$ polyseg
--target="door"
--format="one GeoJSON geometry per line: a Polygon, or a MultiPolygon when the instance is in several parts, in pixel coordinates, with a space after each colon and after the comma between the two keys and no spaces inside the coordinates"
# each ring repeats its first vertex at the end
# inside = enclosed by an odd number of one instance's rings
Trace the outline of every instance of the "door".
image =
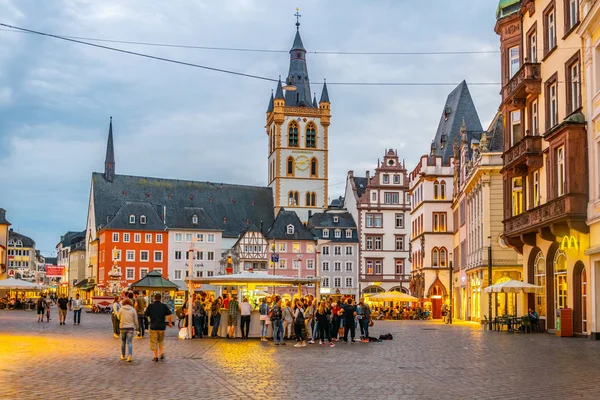
{"type": "Polygon", "coordinates": [[[435,319],[441,319],[442,317],[441,309],[442,305],[442,299],[440,298],[432,298],[432,318],[435,319]]]}

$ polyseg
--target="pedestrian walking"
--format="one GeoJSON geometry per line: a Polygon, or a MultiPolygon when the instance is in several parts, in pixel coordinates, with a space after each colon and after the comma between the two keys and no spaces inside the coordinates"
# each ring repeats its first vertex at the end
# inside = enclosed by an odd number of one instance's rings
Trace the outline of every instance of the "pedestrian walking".
{"type": "Polygon", "coordinates": [[[295,304],[294,311],[294,328],[297,342],[293,347],[305,347],[306,345],[304,333],[305,325],[305,320],[302,300],[297,299],[295,304]]]}
{"type": "Polygon", "coordinates": [[[134,291],[134,307],[137,313],[138,317],[138,326],[139,331],[138,338],[144,338],[145,332],[145,312],[147,305],[144,297],[140,295],[139,291],[134,291]]]}
{"type": "Polygon", "coordinates": [[[330,331],[329,326],[329,319],[331,312],[326,306],[325,301],[321,301],[315,315],[317,320],[316,324],[319,331],[319,343],[321,346],[325,346],[325,340],[327,339],[330,347],[334,347],[335,345],[332,340],[330,331]]]}
{"type": "Polygon", "coordinates": [[[68,299],[67,299],[65,294],[62,294],[61,298],[58,299],[59,324],[60,325],[65,325],[66,315],[67,317],[68,303],[68,299]]]}
{"type": "Polygon", "coordinates": [[[239,306],[239,304],[237,300],[237,296],[234,295],[229,301],[227,306],[228,312],[228,321],[227,338],[235,338],[235,329],[237,325],[237,317],[239,306]]]}
{"type": "Polygon", "coordinates": [[[79,294],[76,294],[74,299],[71,302],[71,307],[73,311],[74,322],[74,325],[80,325],[81,313],[83,305],[83,304],[79,294]]]}
{"type": "Polygon", "coordinates": [[[43,322],[45,310],[48,306],[45,299],[43,295],[42,294],[36,303],[37,313],[38,318],[36,322],[43,322]]]}
{"type": "Polygon", "coordinates": [[[252,307],[249,303],[247,297],[245,297],[242,302],[240,307],[241,309],[241,327],[242,339],[248,339],[251,317],[252,307]]]}
{"type": "MultiPolygon", "coordinates": [[[[115,296],[111,307],[112,309],[111,315],[111,319],[113,327],[113,335],[116,339],[120,337],[120,323],[118,315],[121,308],[121,303],[118,301],[120,300],[118,296],[115,296]]],[[[137,315],[136,313],[136,317],[137,319],[137,315]]]]}
{"type": "Polygon", "coordinates": [[[120,359],[128,362],[132,362],[133,342],[134,332],[138,329],[139,321],[138,315],[135,309],[132,307],[133,303],[131,299],[127,298],[123,301],[123,305],[119,310],[117,316],[119,322],[119,326],[121,341],[121,354],[120,359]]]}
{"type": "Polygon", "coordinates": [[[145,314],[150,320],[149,329],[150,327],[150,349],[153,351],[154,355],[153,361],[156,362],[165,358],[164,353],[164,335],[167,324],[164,319],[167,319],[169,328],[173,326],[172,321],[171,312],[167,305],[161,302],[162,295],[159,293],[154,294],[154,302],[149,305],[146,309],[145,314]]]}
{"type": "MultiPolygon", "coordinates": [[[[266,297],[263,297],[259,308],[260,317],[261,331],[261,341],[267,341],[266,337],[268,329],[268,323],[272,320],[269,316],[270,308],[266,297]]],[[[281,315],[278,321],[281,322],[281,315]]],[[[281,312],[281,309],[278,310],[281,312]]]]}
{"type": "Polygon", "coordinates": [[[221,315],[222,302],[222,298],[219,296],[216,300],[212,302],[211,307],[211,323],[212,327],[211,338],[218,338],[218,330],[220,325],[221,315]]]}

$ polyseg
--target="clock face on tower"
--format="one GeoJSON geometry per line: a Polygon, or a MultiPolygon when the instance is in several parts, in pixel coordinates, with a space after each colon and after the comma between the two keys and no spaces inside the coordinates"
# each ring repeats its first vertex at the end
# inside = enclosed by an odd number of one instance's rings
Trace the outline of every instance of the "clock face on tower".
{"type": "Polygon", "coordinates": [[[306,156],[302,155],[298,157],[297,157],[295,162],[296,164],[296,169],[300,171],[303,171],[308,169],[309,165],[309,160],[306,156]]]}

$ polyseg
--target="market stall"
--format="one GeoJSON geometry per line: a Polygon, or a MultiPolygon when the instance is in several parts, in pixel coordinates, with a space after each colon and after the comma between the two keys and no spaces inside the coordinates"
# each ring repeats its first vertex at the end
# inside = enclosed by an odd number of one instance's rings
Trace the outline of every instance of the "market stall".
{"type": "MultiPolygon", "coordinates": [[[[298,296],[302,296],[302,286],[307,285],[315,285],[318,294],[319,290],[320,278],[306,278],[282,276],[262,274],[249,272],[244,272],[239,274],[221,275],[210,277],[189,277],[185,279],[190,288],[196,287],[200,288],[204,285],[213,285],[219,288],[228,288],[230,293],[236,294],[239,302],[241,303],[244,297],[248,297],[251,304],[254,305],[258,299],[267,295],[266,287],[281,287],[298,286],[298,296]]],[[[260,337],[261,330],[259,312],[257,307],[252,312],[249,333],[249,337],[260,337]]],[[[218,336],[225,336],[227,328],[228,311],[222,308],[218,336]]],[[[240,325],[240,314],[238,311],[238,322],[236,328],[236,337],[241,336],[240,325]]],[[[193,293],[193,290],[189,289],[188,293],[193,293]]]]}
{"type": "Polygon", "coordinates": [[[12,278],[7,278],[9,279],[0,280],[0,298],[5,299],[7,304],[4,304],[5,308],[24,308],[26,304],[30,304],[39,297],[40,292],[46,288],[42,285],[18,279],[12,278]]]}

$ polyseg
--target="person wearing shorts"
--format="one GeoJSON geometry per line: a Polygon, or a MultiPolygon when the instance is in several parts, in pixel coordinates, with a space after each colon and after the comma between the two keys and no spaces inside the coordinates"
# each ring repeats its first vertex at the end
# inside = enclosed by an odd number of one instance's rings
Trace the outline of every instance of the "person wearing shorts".
{"type": "Polygon", "coordinates": [[[154,354],[153,361],[156,362],[164,359],[164,341],[165,331],[167,324],[165,321],[167,318],[169,327],[173,327],[171,313],[168,306],[161,302],[161,294],[157,292],[154,296],[154,302],[146,307],[145,315],[150,318],[150,348],[154,354]]]}
{"type": "Polygon", "coordinates": [[[227,338],[235,338],[235,329],[237,325],[237,319],[239,307],[239,304],[237,300],[237,296],[233,296],[229,302],[227,307],[228,311],[228,317],[227,324],[228,322],[227,338]]]}
{"type": "Polygon", "coordinates": [[[58,299],[59,325],[65,325],[65,322],[67,314],[68,306],[69,302],[65,294],[62,294],[61,298],[58,299]]]}
{"type": "Polygon", "coordinates": [[[38,322],[43,322],[45,307],[49,306],[46,303],[44,296],[42,295],[37,301],[37,310],[38,322]]]}

